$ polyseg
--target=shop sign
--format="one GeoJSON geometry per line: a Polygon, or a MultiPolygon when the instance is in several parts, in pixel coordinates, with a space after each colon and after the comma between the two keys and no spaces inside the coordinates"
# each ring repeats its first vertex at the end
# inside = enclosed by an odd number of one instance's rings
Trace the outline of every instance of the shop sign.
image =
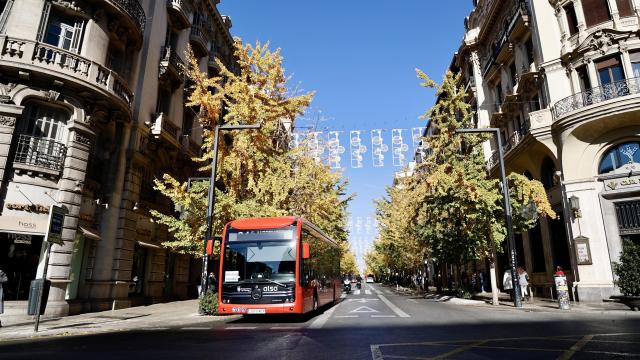
{"type": "Polygon", "coordinates": [[[49,206],[38,204],[22,204],[8,203],[7,205],[6,203],[6,208],[10,210],[24,211],[33,213],[42,214],[48,214],[49,210],[49,206]]]}
{"type": "Polygon", "coordinates": [[[31,245],[32,241],[32,239],[31,235],[23,234],[9,234],[9,239],[13,240],[14,244],[18,244],[31,245]]]}
{"type": "Polygon", "coordinates": [[[66,210],[62,207],[58,206],[52,206],[50,210],[49,221],[49,229],[47,233],[46,241],[59,245],[63,245],[64,243],[61,237],[66,210]]]}
{"type": "Polygon", "coordinates": [[[46,233],[47,229],[47,219],[35,219],[32,217],[1,216],[0,216],[0,232],[13,233],[33,234],[42,235],[46,233]]]}
{"type": "Polygon", "coordinates": [[[640,176],[636,176],[632,177],[621,178],[617,179],[605,180],[605,190],[609,191],[616,190],[633,186],[640,186],[640,176]]]}
{"type": "Polygon", "coordinates": [[[579,236],[574,239],[576,252],[577,261],[578,265],[592,265],[592,260],[590,251],[589,238],[583,236],[579,236]]]}

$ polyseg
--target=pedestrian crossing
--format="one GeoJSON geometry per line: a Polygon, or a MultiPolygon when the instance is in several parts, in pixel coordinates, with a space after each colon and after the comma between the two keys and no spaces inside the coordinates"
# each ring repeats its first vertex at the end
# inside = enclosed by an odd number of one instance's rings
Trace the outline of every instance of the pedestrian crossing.
{"type": "MultiPolygon", "coordinates": [[[[361,295],[362,291],[363,290],[358,289],[353,292],[354,295],[361,295]]],[[[372,294],[371,290],[365,289],[363,293],[366,295],[370,295],[372,294]]]]}

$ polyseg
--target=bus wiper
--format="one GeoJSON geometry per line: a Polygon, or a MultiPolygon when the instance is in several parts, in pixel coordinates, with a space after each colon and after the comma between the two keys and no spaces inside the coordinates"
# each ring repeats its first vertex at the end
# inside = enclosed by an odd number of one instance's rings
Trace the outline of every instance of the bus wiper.
{"type": "Polygon", "coordinates": [[[262,278],[262,280],[265,280],[271,283],[278,285],[282,287],[287,287],[287,285],[283,284],[267,278],[262,278]]]}

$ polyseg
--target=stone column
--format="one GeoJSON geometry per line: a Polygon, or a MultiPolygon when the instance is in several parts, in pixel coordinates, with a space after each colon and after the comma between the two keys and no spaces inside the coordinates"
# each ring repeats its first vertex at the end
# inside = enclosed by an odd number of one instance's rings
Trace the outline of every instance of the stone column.
{"type": "Polygon", "coordinates": [[[557,6],[555,12],[556,16],[561,32],[561,41],[562,45],[563,53],[569,48],[568,43],[569,34],[567,18],[565,9],[561,6],[557,6]]]}
{"type": "Polygon", "coordinates": [[[587,65],[589,80],[592,88],[598,87],[600,83],[599,78],[599,76],[597,71],[596,66],[592,59],[589,59],[587,65]]]}
{"type": "MultiPolygon", "coordinates": [[[[48,271],[48,277],[52,282],[47,309],[47,314],[56,315],[67,315],[69,307],[65,300],[67,288],[72,275],[70,272],[74,246],[78,224],[82,194],[82,190],[85,178],[90,150],[92,141],[90,132],[83,126],[72,125],[69,129],[70,139],[68,143],[63,172],[58,184],[58,205],[64,206],[68,211],[65,217],[62,234],[63,245],[52,245],[48,271]]],[[[80,274],[73,274],[74,277],[80,274]]]]}
{"type": "Polygon", "coordinates": [[[617,6],[616,0],[607,0],[609,8],[614,25],[614,29],[619,29],[621,26],[619,12],[617,6]]]}
{"type": "Polygon", "coordinates": [[[573,2],[577,20],[577,25],[579,33],[578,38],[579,36],[578,43],[582,43],[586,37],[587,36],[586,31],[586,22],[581,2],[581,0],[574,0],[573,2]]]}
{"type": "Polygon", "coordinates": [[[621,60],[624,71],[625,77],[626,79],[630,79],[634,78],[634,75],[630,57],[629,52],[624,45],[621,44],[621,60]]]}
{"type": "Polygon", "coordinates": [[[21,116],[24,107],[7,104],[0,104],[0,190],[5,186],[4,179],[5,171],[16,124],[21,116]]]}

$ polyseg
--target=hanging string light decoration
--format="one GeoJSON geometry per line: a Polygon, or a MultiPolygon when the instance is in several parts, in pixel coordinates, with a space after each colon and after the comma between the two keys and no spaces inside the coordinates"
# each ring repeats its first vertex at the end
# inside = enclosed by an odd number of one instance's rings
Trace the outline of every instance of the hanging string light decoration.
{"type": "Polygon", "coordinates": [[[393,165],[397,167],[405,166],[407,164],[406,160],[406,156],[405,154],[408,150],[408,145],[404,143],[402,135],[403,129],[392,129],[392,153],[393,165]]]}
{"type": "Polygon", "coordinates": [[[382,129],[375,129],[371,131],[372,154],[373,164],[374,167],[384,167],[384,153],[388,151],[388,145],[384,144],[384,140],[382,136],[382,129]]]}
{"type": "Polygon", "coordinates": [[[354,130],[350,132],[350,149],[351,163],[351,167],[355,169],[362,168],[363,166],[363,158],[364,160],[363,154],[367,152],[367,147],[362,144],[361,136],[361,130],[354,130]]]}
{"type": "Polygon", "coordinates": [[[331,131],[328,133],[327,146],[328,152],[329,154],[328,159],[328,163],[331,169],[340,169],[342,156],[345,152],[345,148],[340,145],[339,131],[331,131]]]}

